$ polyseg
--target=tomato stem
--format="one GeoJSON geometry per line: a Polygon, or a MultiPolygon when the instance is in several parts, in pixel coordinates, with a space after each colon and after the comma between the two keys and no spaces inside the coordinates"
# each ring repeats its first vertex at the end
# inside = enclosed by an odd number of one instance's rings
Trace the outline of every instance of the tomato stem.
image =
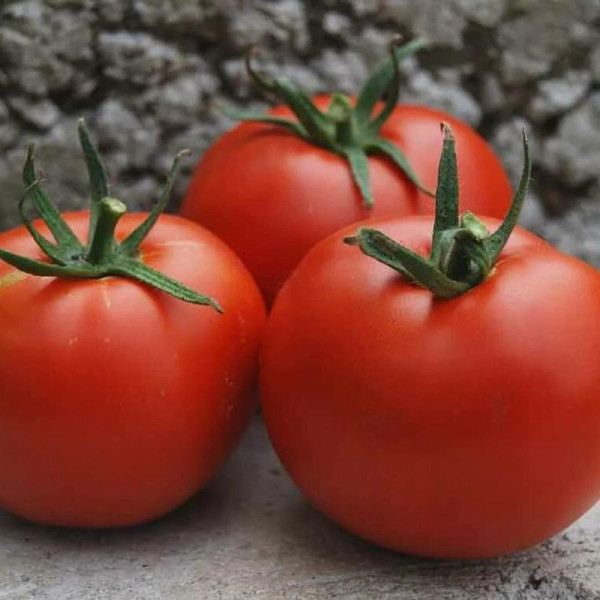
{"type": "Polygon", "coordinates": [[[526,194],[531,172],[531,162],[527,138],[523,131],[524,165],[519,185],[505,219],[496,231],[490,235],[483,223],[472,213],[466,212],[459,220],[458,203],[458,176],[454,140],[449,125],[442,124],[444,139],[439,166],[435,216],[430,257],[425,258],[393,240],[381,232],[370,228],[360,228],[356,235],[345,239],[346,243],[358,246],[364,254],[394,269],[410,281],[423,286],[430,290],[436,297],[449,298],[459,295],[478,285],[488,277],[516,225],[526,194]]]}
{"type": "Polygon", "coordinates": [[[352,176],[362,198],[364,207],[370,210],[373,206],[369,175],[369,163],[367,157],[373,155],[383,155],[420,190],[429,195],[434,194],[424,186],[400,149],[380,135],[380,130],[390,116],[398,101],[400,86],[399,62],[412,55],[425,45],[424,39],[416,39],[402,46],[396,37],[390,45],[390,59],[372,74],[365,83],[353,108],[350,97],[337,92],[333,93],[329,105],[325,111],[319,110],[309,97],[285,78],[268,79],[254,68],[252,61],[256,48],[251,48],[246,57],[247,70],[252,80],[265,94],[273,96],[292,111],[297,120],[269,115],[239,111],[231,107],[225,107],[224,112],[235,120],[261,122],[284,128],[307,142],[323,147],[346,159],[352,176]],[[384,106],[377,115],[373,115],[376,105],[385,97],[384,106]]]}
{"type": "Polygon", "coordinates": [[[102,264],[110,261],[116,245],[114,234],[116,226],[119,220],[126,212],[126,206],[120,201],[114,198],[103,198],[98,204],[98,215],[86,259],[90,264],[102,264]]]}

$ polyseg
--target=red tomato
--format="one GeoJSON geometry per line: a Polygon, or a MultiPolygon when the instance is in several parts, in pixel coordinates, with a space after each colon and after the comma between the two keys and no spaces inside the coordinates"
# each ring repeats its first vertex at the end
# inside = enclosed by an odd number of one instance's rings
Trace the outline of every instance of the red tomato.
{"type": "MultiPolygon", "coordinates": [[[[428,290],[407,282],[398,273],[341,242],[343,237],[356,231],[355,226],[328,238],[310,252],[282,289],[272,310],[264,344],[261,380],[263,411],[270,437],[286,469],[310,500],[335,521],[361,537],[390,548],[421,555],[448,558],[484,558],[529,547],[560,531],[587,510],[600,495],[600,276],[592,267],[561,253],[522,229],[516,228],[490,278],[465,294],[448,300],[435,299],[428,290]]],[[[429,253],[432,222],[430,217],[413,217],[368,224],[422,254],[429,253]]],[[[498,223],[486,220],[492,230],[498,223]]]]}
{"type": "MultiPolygon", "coordinates": [[[[189,304],[143,284],[120,277],[80,280],[30,276],[0,262],[0,507],[34,521],[55,525],[98,527],[131,525],[157,517],[187,500],[212,475],[236,443],[254,408],[253,390],[257,352],[265,315],[261,296],[248,272],[231,250],[209,232],[178,217],[162,216],[141,247],[142,262],[218,300],[226,313],[220,315],[210,307],[189,304]]],[[[0,247],[37,258],[43,256],[23,226],[0,235],[0,247]]],[[[87,238],[88,212],[65,214],[66,221],[81,239],[87,238]]],[[[147,216],[138,214],[123,217],[117,228],[117,238],[122,239],[147,216]]]]}
{"type": "MultiPolygon", "coordinates": [[[[194,175],[181,210],[183,215],[200,223],[218,235],[236,251],[256,278],[268,303],[272,302],[279,288],[307,251],[321,239],[347,225],[375,216],[399,216],[434,212],[434,199],[419,191],[387,158],[375,156],[369,158],[370,181],[375,202],[373,210],[365,209],[346,160],[328,150],[306,142],[281,128],[263,124],[247,123],[238,126],[224,136],[205,154],[194,175]]],[[[381,130],[381,135],[402,149],[411,165],[426,186],[435,190],[441,146],[440,121],[447,121],[452,128],[456,142],[462,203],[460,209],[496,217],[504,216],[512,198],[510,183],[500,163],[486,142],[466,124],[444,113],[420,106],[399,105],[381,130]]],[[[326,109],[331,96],[321,96],[313,100],[319,108],[326,109]]],[[[280,116],[292,116],[288,108],[278,107],[270,112],[280,116]]]]}

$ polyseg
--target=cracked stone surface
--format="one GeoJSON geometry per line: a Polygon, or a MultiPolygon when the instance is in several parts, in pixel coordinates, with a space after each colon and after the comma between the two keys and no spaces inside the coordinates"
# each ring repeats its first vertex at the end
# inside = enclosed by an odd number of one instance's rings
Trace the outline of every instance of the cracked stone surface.
{"type": "Polygon", "coordinates": [[[583,600],[600,598],[600,508],[593,509],[568,530],[536,548],[512,556],[484,562],[443,562],[418,559],[379,549],[349,535],[323,517],[302,499],[271,451],[261,423],[257,417],[236,454],[217,478],[198,496],[176,512],[152,524],[121,531],[93,532],[40,528],[5,515],[0,517],[0,598],[10,600],[226,600],[364,600],[466,600],[583,600]]]}
{"type": "MultiPolygon", "coordinates": [[[[521,129],[528,129],[534,152],[534,180],[521,222],[563,249],[600,267],[600,0],[184,0],[0,0],[0,230],[15,225],[22,188],[19,177],[26,143],[35,140],[49,191],[62,208],[78,208],[86,203],[86,177],[75,134],[77,118],[86,117],[106,159],[115,193],[133,209],[146,209],[155,200],[175,152],[186,146],[194,153],[177,185],[172,210],[177,206],[194,163],[218,135],[233,125],[216,108],[223,101],[260,107],[266,104],[246,77],[242,55],[250,44],[260,44],[260,66],[267,74],[284,73],[310,93],[336,90],[355,92],[369,70],[381,61],[393,34],[426,35],[431,46],[403,64],[403,100],[445,109],[475,126],[493,145],[515,181],[521,168],[521,129]]],[[[245,600],[381,599],[578,600],[600,599],[600,508],[594,509],[567,532],[530,551],[490,562],[451,564],[418,560],[379,550],[338,530],[303,501],[276,461],[257,420],[229,466],[197,498],[171,516],[139,529],[99,533],[40,529],[0,513],[0,600],[245,600]]]]}

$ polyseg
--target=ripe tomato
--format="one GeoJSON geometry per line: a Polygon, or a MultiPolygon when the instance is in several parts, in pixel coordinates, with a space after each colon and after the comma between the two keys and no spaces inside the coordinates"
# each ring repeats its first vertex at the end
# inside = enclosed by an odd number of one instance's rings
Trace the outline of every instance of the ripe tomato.
{"type": "MultiPolygon", "coordinates": [[[[587,510],[600,495],[600,276],[592,267],[561,253],[522,229],[516,228],[489,278],[464,294],[445,300],[435,299],[428,290],[408,282],[395,271],[341,242],[355,227],[330,236],[308,254],[284,286],[272,310],[264,344],[261,383],[264,418],[275,449],[292,478],[313,503],[339,524],[360,536],[387,547],[422,555],[447,558],[482,558],[524,549],[560,531],[587,510]]],[[[431,249],[432,218],[420,216],[369,224],[423,256],[431,249]]]]}
{"type": "MultiPolygon", "coordinates": [[[[80,280],[30,276],[0,261],[0,507],[34,521],[55,525],[98,527],[131,525],[157,517],[185,501],[203,485],[230,452],[252,413],[256,359],[265,313],[260,293],[247,270],[229,248],[208,231],[179,217],[162,216],[140,248],[143,263],[216,298],[225,311],[221,315],[210,307],[189,304],[136,281],[119,277],[80,280]]],[[[0,235],[0,248],[35,258],[43,256],[23,226],[0,235]]],[[[89,212],[67,214],[64,218],[81,240],[87,237],[89,212]]],[[[143,221],[146,215],[124,215],[116,230],[119,241],[143,221]]],[[[39,231],[47,233],[47,228],[38,222],[39,231]]]]}
{"type": "MultiPolygon", "coordinates": [[[[370,210],[364,207],[346,159],[331,151],[306,141],[277,126],[259,123],[243,123],[223,136],[204,156],[193,177],[181,210],[183,215],[202,224],[219,236],[235,250],[256,278],[268,303],[272,302],[279,288],[304,255],[315,243],[344,226],[372,217],[434,213],[434,200],[416,187],[385,157],[372,155],[367,158],[374,205],[370,210]]],[[[466,124],[444,113],[420,106],[398,105],[380,130],[381,136],[403,150],[410,164],[426,187],[434,190],[437,180],[437,165],[442,144],[439,132],[440,121],[446,121],[452,126],[457,146],[459,178],[461,182],[462,209],[498,218],[505,214],[511,199],[510,183],[499,161],[485,141],[466,124]]],[[[318,108],[325,110],[332,96],[319,96],[313,100],[318,108]]],[[[292,116],[290,109],[281,106],[270,111],[273,116],[292,116]]]]}

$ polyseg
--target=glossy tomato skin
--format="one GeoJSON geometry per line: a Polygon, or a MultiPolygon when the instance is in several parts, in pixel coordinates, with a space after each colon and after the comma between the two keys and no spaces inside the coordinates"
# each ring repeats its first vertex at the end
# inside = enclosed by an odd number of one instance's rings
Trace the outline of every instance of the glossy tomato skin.
{"type": "MultiPolygon", "coordinates": [[[[181,209],[182,214],[213,231],[234,249],[253,273],[269,305],[284,281],[307,251],[321,239],[347,225],[372,217],[434,213],[434,200],[417,189],[384,157],[369,157],[370,179],[375,205],[372,210],[365,210],[346,161],[329,150],[310,144],[278,127],[253,123],[236,126],[207,151],[195,172],[181,209]]],[[[452,128],[456,141],[462,209],[495,217],[503,217],[511,201],[511,187],[503,168],[485,141],[466,124],[444,113],[420,106],[399,105],[381,131],[381,135],[402,149],[419,177],[431,189],[435,189],[442,142],[440,123],[445,120],[452,128]]],[[[329,96],[319,96],[314,102],[323,109],[329,104],[329,96]]],[[[280,106],[271,112],[283,116],[290,116],[289,110],[280,106]]]]}
{"type": "MultiPolygon", "coordinates": [[[[342,243],[342,237],[355,232],[353,227],[327,238],[309,253],[285,285],[275,303],[267,327],[262,358],[261,385],[264,418],[275,449],[292,478],[311,501],[337,523],[365,539],[390,548],[419,555],[455,559],[492,557],[529,547],[560,531],[587,510],[600,495],[600,277],[593,268],[561,253],[522,229],[516,229],[490,279],[465,294],[450,300],[435,300],[427,290],[406,282],[398,273],[342,243]]],[[[371,225],[421,253],[430,251],[431,218],[411,217],[371,225]]]]}
{"type": "MultiPolygon", "coordinates": [[[[162,216],[140,250],[144,263],[219,301],[225,312],[221,316],[209,307],[185,303],[137,282],[118,277],[89,280],[71,280],[28,276],[0,262],[0,508],[43,524],[88,527],[126,526],[156,518],[185,501],[212,475],[235,445],[253,411],[257,353],[265,318],[264,305],[254,281],[234,253],[209,231],[179,217],[162,216]]],[[[39,258],[39,253],[23,227],[0,234],[0,247],[39,258]]],[[[82,240],[86,237],[88,213],[71,213],[65,218],[82,240]]],[[[126,215],[119,224],[116,237],[121,238],[141,222],[145,215],[126,215]]]]}

